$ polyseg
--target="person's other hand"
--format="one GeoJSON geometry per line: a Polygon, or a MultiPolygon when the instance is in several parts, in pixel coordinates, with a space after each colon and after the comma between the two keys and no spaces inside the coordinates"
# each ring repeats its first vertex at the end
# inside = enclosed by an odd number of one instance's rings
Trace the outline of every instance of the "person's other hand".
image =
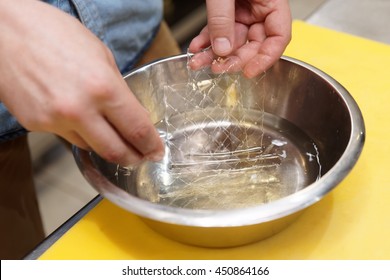
{"type": "Polygon", "coordinates": [[[195,54],[190,62],[191,69],[198,69],[206,65],[211,65],[211,69],[215,72],[234,71],[242,70],[247,77],[253,77],[265,71],[269,68],[280,58],[291,39],[291,15],[288,0],[207,0],[207,12],[208,22],[206,27],[202,30],[200,34],[193,39],[189,46],[189,52],[195,54]],[[209,46],[213,47],[205,50],[209,46]]]}
{"type": "Polygon", "coordinates": [[[162,158],[164,151],[163,143],[150,120],[148,112],[141,106],[129,89],[118,70],[111,52],[104,44],[77,20],[57,9],[39,1],[0,1],[0,99],[10,111],[27,130],[53,132],[81,148],[93,150],[108,161],[126,165],[136,163],[144,159],[157,160],[162,158]]]}

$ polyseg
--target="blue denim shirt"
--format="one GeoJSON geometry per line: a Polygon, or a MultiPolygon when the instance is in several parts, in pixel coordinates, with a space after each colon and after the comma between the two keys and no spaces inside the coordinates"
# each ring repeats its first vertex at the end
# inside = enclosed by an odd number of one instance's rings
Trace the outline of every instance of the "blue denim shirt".
{"type": "MultiPolygon", "coordinates": [[[[131,70],[134,65],[149,45],[154,37],[157,31],[162,18],[162,0],[46,0],[46,2],[77,18],[110,48],[115,58],[118,68],[123,74],[131,70]]],[[[26,133],[27,132],[8,111],[4,104],[0,102],[0,142],[10,140],[26,133]]]]}

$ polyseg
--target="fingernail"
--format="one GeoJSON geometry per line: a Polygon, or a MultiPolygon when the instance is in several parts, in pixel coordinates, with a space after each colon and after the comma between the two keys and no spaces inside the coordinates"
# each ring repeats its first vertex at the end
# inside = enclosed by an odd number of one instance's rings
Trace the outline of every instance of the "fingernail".
{"type": "Polygon", "coordinates": [[[188,66],[193,70],[198,68],[198,62],[195,58],[191,58],[189,61],[188,66]]]}
{"type": "Polygon", "coordinates": [[[218,38],[214,39],[213,45],[213,49],[216,54],[222,56],[228,55],[230,52],[232,47],[230,42],[227,38],[223,37],[218,38]]]}

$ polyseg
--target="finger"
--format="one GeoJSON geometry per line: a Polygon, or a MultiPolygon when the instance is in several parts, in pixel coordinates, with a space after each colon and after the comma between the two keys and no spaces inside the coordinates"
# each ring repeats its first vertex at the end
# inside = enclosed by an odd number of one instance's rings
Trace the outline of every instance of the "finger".
{"type": "MultiPolygon", "coordinates": [[[[224,58],[219,57],[214,54],[211,48],[207,49],[195,54],[190,60],[189,65],[191,69],[196,70],[205,66],[211,65],[211,70],[215,73],[230,72],[241,71],[241,64],[237,64],[235,59],[232,55],[224,58]]],[[[235,23],[235,40],[233,48],[234,50],[238,49],[247,42],[248,27],[245,24],[235,23]]]]}
{"type": "MultiPolygon", "coordinates": [[[[250,29],[248,33],[248,39],[250,38],[252,40],[244,44],[239,48],[235,51],[234,56],[231,56],[225,61],[218,66],[220,71],[227,71],[228,69],[231,71],[240,71],[240,70],[244,71],[244,74],[248,76],[245,72],[245,68],[248,63],[250,63],[253,58],[257,56],[260,51],[262,45],[266,38],[265,32],[264,31],[263,24],[259,23],[257,24],[253,24],[250,29]]],[[[257,64],[258,72],[259,74],[263,68],[257,64]]],[[[214,64],[213,66],[213,71],[217,71],[214,64]]]]}
{"type": "Polygon", "coordinates": [[[149,160],[158,161],[162,159],[164,155],[164,147],[161,139],[151,120],[148,112],[139,102],[120,76],[116,88],[114,88],[114,92],[117,96],[116,100],[108,106],[103,108],[103,113],[109,122],[121,136],[121,137],[139,152],[139,154],[149,160]]]}
{"type": "Polygon", "coordinates": [[[231,55],[225,58],[219,58],[214,61],[211,68],[214,73],[233,72],[241,71],[243,66],[242,61],[238,55],[241,48],[246,45],[247,41],[248,28],[245,24],[237,23],[235,25],[235,42],[233,47],[234,51],[231,55]]]}
{"type": "Polygon", "coordinates": [[[74,131],[70,131],[61,135],[60,136],[70,143],[82,149],[87,150],[91,150],[91,149],[87,143],[75,132],[74,131]]]}
{"type": "Polygon", "coordinates": [[[213,63],[212,67],[212,71],[216,73],[230,72],[243,71],[246,76],[245,69],[246,65],[257,55],[261,45],[262,44],[256,41],[252,41],[244,45],[236,51],[234,55],[230,56],[226,59],[216,63],[213,63]]]}
{"type": "Polygon", "coordinates": [[[244,70],[243,68],[244,75],[250,78],[254,77],[259,74],[267,70],[279,59],[283,52],[283,50],[275,46],[282,44],[275,38],[269,38],[260,46],[258,53],[253,56],[247,63],[244,63],[244,70]]]}
{"type": "Polygon", "coordinates": [[[193,70],[197,70],[201,68],[209,65],[214,61],[215,57],[215,56],[211,48],[208,48],[194,54],[189,61],[188,66],[193,70]]]}
{"type": "Polygon", "coordinates": [[[210,35],[207,27],[206,27],[202,29],[198,36],[194,37],[190,44],[189,43],[188,51],[192,53],[196,53],[199,52],[208,47],[211,45],[210,40],[210,35]]]}
{"type": "Polygon", "coordinates": [[[133,147],[127,143],[107,121],[104,117],[98,115],[94,116],[89,116],[87,121],[81,121],[77,129],[80,136],[87,144],[88,148],[89,147],[103,158],[110,162],[116,163],[125,166],[137,164],[143,160],[143,156],[133,147]]]}
{"type": "MultiPolygon", "coordinates": [[[[248,77],[252,77],[269,68],[280,58],[291,39],[291,16],[288,5],[288,1],[283,1],[279,9],[272,12],[268,15],[264,24],[264,32],[267,36],[261,45],[256,55],[245,66],[244,72],[248,77]]],[[[253,29],[251,28],[248,34],[248,40],[253,40],[261,42],[256,36],[256,31],[257,27],[255,25],[253,29]]]]}
{"type": "Polygon", "coordinates": [[[232,52],[235,38],[234,37],[235,10],[235,0],[227,0],[223,1],[217,0],[206,0],[207,4],[208,30],[210,35],[211,43],[214,53],[219,56],[227,56],[232,52]]]}
{"type": "Polygon", "coordinates": [[[211,64],[214,59],[214,55],[210,46],[210,36],[208,32],[208,28],[206,27],[202,29],[199,35],[194,38],[191,42],[189,46],[188,51],[194,55],[191,58],[188,63],[188,66],[193,70],[197,70],[201,68],[211,64]]]}
{"type": "Polygon", "coordinates": [[[264,25],[260,23],[252,25],[248,33],[249,42],[235,51],[234,56],[229,57],[229,59],[218,65],[218,69],[214,66],[213,71],[217,72],[219,70],[220,72],[229,70],[230,71],[239,71],[241,66],[245,76],[251,78],[269,69],[283,53],[284,49],[288,42],[288,40],[279,42],[278,40],[284,40],[279,36],[267,37],[264,29],[264,25]]]}

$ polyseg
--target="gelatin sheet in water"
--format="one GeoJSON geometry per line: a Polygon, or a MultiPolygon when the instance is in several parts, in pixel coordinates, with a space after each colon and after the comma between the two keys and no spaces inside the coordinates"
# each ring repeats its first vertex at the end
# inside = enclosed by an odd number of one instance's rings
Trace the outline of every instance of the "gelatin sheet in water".
{"type": "Polygon", "coordinates": [[[264,116],[264,96],[255,100],[250,98],[249,92],[258,91],[262,86],[262,80],[266,74],[260,75],[252,79],[245,78],[237,69],[216,74],[208,66],[198,70],[192,70],[188,68],[188,81],[164,87],[164,101],[166,109],[164,120],[165,133],[164,138],[166,146],[166,156],[155,175],[160,186],[157,197],[158,203],[166,204],[177,207],[204,209],[220,209],[244,207],[265,203],[286,195],[278,176],[278,168],[286,155],[282,150],[281,146],[265,138],[263,126],[264,116]]]}

